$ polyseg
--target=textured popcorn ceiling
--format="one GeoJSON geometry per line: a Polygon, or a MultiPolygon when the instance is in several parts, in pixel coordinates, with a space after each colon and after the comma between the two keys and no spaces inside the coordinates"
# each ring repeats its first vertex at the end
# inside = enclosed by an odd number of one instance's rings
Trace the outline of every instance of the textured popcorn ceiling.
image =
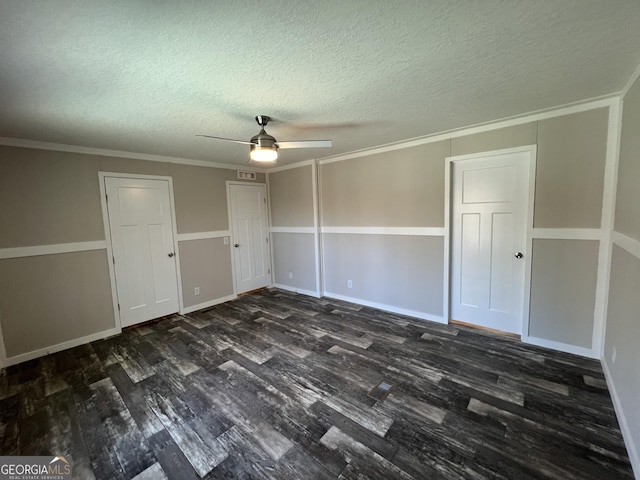
{"type": "Polygon", "coordinates": [[[269,114],[277,120],[266,130],[280,140],[333,139],[334,148],[281,151],[280,165],[352,151],[619,92],[640,62],[640,0],[571,0],[315,1],[269,0],[256,1],[64,0],[2,0],[0,4],[0,136],[247,165],[247,146],[193,137],[200,133],[247,140],[259,130],[253,119],[256,114],[269,114]]]}

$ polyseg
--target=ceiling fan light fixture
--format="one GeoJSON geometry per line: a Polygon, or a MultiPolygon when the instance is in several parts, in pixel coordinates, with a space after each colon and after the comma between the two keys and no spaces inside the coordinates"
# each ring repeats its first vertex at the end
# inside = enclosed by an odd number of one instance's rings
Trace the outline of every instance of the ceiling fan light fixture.
{"type": "Polygon", "coordinates": [[[250,154],[250,160],[258,162],[273,162],[277,160],[278,156],[277,150],[277,146],[273,145],[265,146],[257,145],[253,144],[255,145],[251,145],[250,154]]]}
{"type": "Polygon", "coordinates": [[[261,162],[266,163],[271,162],[276,163],[278,156],[278,150],[281,148],[287,149],[300,148],[312,148],[331,147],[333,143],[329,140],[313,140],[295,141],[277,142],[276,138],[270,135],[265,131],[265,127],[271,119],[268,115],[259,115],[254,118],[261,128],[258,134],[254,135],[249,142],[233,139],[215,136],[199,134],[195,136],[217,139],[242,144],[250,144],[250,161],[261,162]]]}

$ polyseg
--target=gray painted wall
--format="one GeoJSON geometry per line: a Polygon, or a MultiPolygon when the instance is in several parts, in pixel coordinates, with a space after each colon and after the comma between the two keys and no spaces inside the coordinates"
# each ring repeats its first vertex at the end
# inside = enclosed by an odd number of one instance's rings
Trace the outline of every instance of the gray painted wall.
{"type": "Polygon", "coordinates": [[[640,190],[639,186],[640,172],[640,81],[636,81],[635,85],[624,98],[622,126],[620,149],[620,159],[618,171],[617,194],[614,230],[636,239],[640,239],[640,190]]]}
{"type": "Polygon", "coordinates": [[[320,169],[320,195],[322,202],[322,226],[444,227],[444,158],[449,155],[449,140],[362,157],[340,162],[321,164],[320,169]]]}
{"type": "MultiPolygon", "coordinates": [[[[236,179],[236,172],[231,170],[22,148],[0,146],[0,232],[0,248],[71,243],[105,239],[99,191],[98,171],[173,176],[177,228],[178,234],[228,229],[226,180],[236,179]]],[[[0,321],[8,356],[14,356],[115,328],[106,250],[0,260],[0,321]]],[[[181,279],[185,290],[184,305],[188,306],[215,300],[233,293],[229,245],[223,245],[221,239],[179,242],[181,279]],[[201,286],[201,296],[193,296],[193,286],[201,286]]],[[[258,182],[265,182],[265,174],[258,174],[258,182]]]]}
{"type": "Polygon", "coordinates": [[[640,258],[615,245],[613,245],[605,345],[603,358],[611,375],[608,377],[610,389],[615,392],[614,399],[618,401],[618,416],[622,413],[627,429],[625,437],[629,453],[637,473],[640,466],[640,410],[638,406],[640,398],[640,357],[638,353],[640,344],[640,258]],[[614,362],[613,354],[614,348],[616,353],[614,362]]]}
{"type": "MultiPolygon", "coordinates": [[[[600,228],[609,108],[599,108],[593,110],[471,135],[456,137],[444,141],[320,165],[320,197],[323,227],[443,227],[444,213],[445,157],[538,144],[534,210],[536,227],[559,228],[600,228]]],[[[538,247],[532,256],[534,288],[531,298],[530,334],[546,339],[590,349],[594,323],[595,275],[598,262],[598,242],[570,244],[565,241],[535,241],[538,247]],[[546,288],[545,279],[567,290],[564,297],[546,288]],[[581,261],[573,263],[566,256],[576,244],[581,261]],[[573,290],[558,279],[585,281],[573,290]],[[589,281],[584,276],[586,268],[589,273],[589,281]]],[[[406,287],[401,279],[382,273],[375,289],[365,294],[356,288],[346,289],[347,269],[372,240],[368,235],[355,236],[347,243],[325,234],[323,244],[323,272],[327,290],[352,298],[384,303],[381,298],[388,298],[390,307],[414,309],[429,292],[413,289],[413,295],[383,295],[406,287]]],[[[426,252],[415,248],[412,253],[416,265],[426,265],[422,275],[431,279],[440,274],[443,257],[434,263],[425,261],[426,252]]],[[[375,253],[378,257],[396,258],[393,243],[377,245],[375,253]]],[[[434,296],[430,302],[440,302],[437,310],[442,312],[442,301],[434,296]]],[[[414,278],[419,284],[423,279],[417,274],[414,278]]],[[[429,303],[430,312],[434,311],[434,304],[429,303]]]]}
{"type": "Polygon", "coordinates": [[[7,357],[13,356],[54,345],[114,328],[114,320],[106,249],[84,252],[6,259],[0,260],[0,315],[7,357]]]}
{"type": "Polygon", "coordinates": [[[549,119],[538,122],[538,156],[534,226],[546,228],[600,228],[601,222],[604,170],[606,158],[608,115],[608,109],[602,108],[549,119]]]}
{"type": "Polygon", "coordinates": [[[275,282],[280,285],[285,285],[295,289],[316,292],[316,275],[315,252],[314,235],[302,233],[272,233],[273,242],[275,282]],[[289,273],[291,273],[293,278],[289,278],[289,273]]]}
{"type": "Polygon", "coordinates": [[[443,292],[444,248],[443,237],[414,236],[406,235],[378,235],[324,234],[323,238],[325,270],[324,272],[326,292],[359,299],[369,302],[420,312],[436,317],[442,317],[443,292]],[[346,280],[352,280],[352,288],[348,288],[346,280]]]}
{"type": "Polygon", "coordinates": [[[587,240],[563,240],[535,239],[533,242],[532,263],[530,323],[529,335],[535,337],[591,349],[592,342],[599,242],[587,240]]]}
{"type": "Polygon", "coordinates": [[[179,241],[180,265],[184,306],[188,307],[204,303],[210,300],[217,299],[232,295],[233,291],[233,279],[231,273],[232,269],[229,245],[224,245],[223,238],[183,241],[179,241]],[[200,287],[200,295],[195,295],[195,287],[200,287]]]}
{"type": "MultiPolygon", "coordinates": [[[[314,227],[314,199],[313,170],[317,166],[308,164],[299,167],[268,173],[271,215],[272,226],[283,228],[314,227]]],[[[313,233],[281,232],[283,233],[272,233],[273,251],[273,267],[275,283],[286,288],[311,292],[317,292],[316,253],[315,237],[313,233]],[[293,278],[289,278],[290,271],[293,278]]]]}
{"type": "MultiPolygon", "coordinates": [[[[445,158],[450,154],[450,142],[448,140],[339,162],[323,164],[319,168],[322,227],[444,227],[444,190],[445,158]]],[[[443,317],[444,246],[442,237],[387,235],[324,234],[322,244],[324,288],[326,292],[392,308],[414,311],[425,316],[443,317]],[[347,288],[347,280],[352,280],[353,288],[347,288]]]]}
{"type": "Polygon", "coordinates": [[[623,99],[622,134],[621,139],[616,203],[615,230],[629,237],[636,246],[635,254],[613,244],[606,328],[604,346],[603,361],[609,373],[608,379],[622,427],[629,455],[632,461],[636,477],[640,479],[640,409],[638,408],[640,396],[640,296],[640,205],[640,191],[638,182],[640,175],[640,79],[623,99]]]}
{"type": "Polygon", "coordinates": [[[451,139],[451,156],[456,156],[510,148],[535,144],[537,140],[537,121],[523,124],[455,138],[451,139]]]}
{"type": "Polygon", "coordinates": [[[306,165],[301,167],[290,169],[268,174],[269,179],[271,218],[272,225],[278,227],[314,227],[314,213],[313,194],[312,173],[313,165],[306,165]]]}

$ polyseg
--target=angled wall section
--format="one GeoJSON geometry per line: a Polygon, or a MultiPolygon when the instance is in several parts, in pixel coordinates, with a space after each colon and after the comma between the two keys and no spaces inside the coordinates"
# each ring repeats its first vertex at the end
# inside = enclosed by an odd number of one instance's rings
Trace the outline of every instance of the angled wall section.
{"type": "Polygon", "coordinates": [[[288,290],[320,297],[319,249],[316,177],[317,172],[315,162],[311,161],[287,167],[273,169],[268,172],[268,179],[270,202],[274,286],[288,290]]]}
{"type": "Polygon", "coordinates": [[[637,406],[640,396],[640,319],[640,191],[638,182],[640,175],[640,80],[636,80],[634,85],[623,98],[623,105],[614,225],[611,266],[609,283],[606,328],[602,361],[628,452],[636,477],[640,479],[640,411],[637,406]]]}

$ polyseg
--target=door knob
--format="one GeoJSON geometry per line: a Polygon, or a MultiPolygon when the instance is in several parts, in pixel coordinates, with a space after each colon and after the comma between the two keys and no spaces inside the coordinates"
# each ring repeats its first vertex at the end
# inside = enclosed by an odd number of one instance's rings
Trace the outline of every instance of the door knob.
{"type": "Polygon", "coordinates": [[[522,252],[518,252],[515,254],[515,258],[520,259],[524,257],[522,256],[524,256],[522,252]]]}
{"type": "Polygon", "coordinates": [[[174,255],[174,253],[172,252],[168,254],[168,257],[173,257],[174,255]]]}
{"type": "Polygon", "coordinates": [[[234,247],[238,248],[240,245],[236,243],[234,246],[234,247]]]}

